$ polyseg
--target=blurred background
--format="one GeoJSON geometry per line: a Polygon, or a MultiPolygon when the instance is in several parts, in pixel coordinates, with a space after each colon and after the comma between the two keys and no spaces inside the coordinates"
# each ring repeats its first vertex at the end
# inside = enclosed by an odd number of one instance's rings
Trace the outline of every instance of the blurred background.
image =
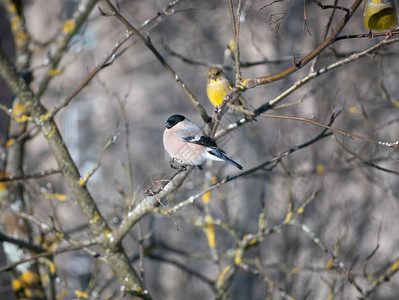
{"type": "MultiPolygon", "coordinates": [[[[289,155],[272,169],[266,168],[223,185],[211,192],[209,205],[201,199],[170,216],[156,213],[147,216],[131,229],[123,244],[136,270],[143,264],[145,286],[154,299],[212,299],[219,295],[198,273],[214,282],[226,266],[233,261],[236,242],[247,234],[258,232],[260,213],[267,215],[267,229],[285,222],[290,203],[294,211],[309,199],[305,211],[295,217],[299,224],[305,224],[356,280],[363,290],[373,289],[369,299],[397,299],[399,292],[397,275],[375,288],[373,283],[386,273],[399,256],[398,174],[373,167],[369,163],[399,172],[397,150],[337,134],[323,139],[289,155]],[[210,249],[203,218],[210,215],[222,225],[215,225],[216,245],[210,249]],[[145,259],[139,260],[139,239],[143,239],[145,259]],[[346,148],[362,158],[356,159],[346,148]]],[[[112,64],[101,71],[56,117],[65,142],[82,175],[91,170],[101,157],[100,167],[88,182],[88,189],[111,226],[117,227],[132,200],[140,201],[155,180],[170,177],[174,172],[169,165],[169,157],[163,148],[162,136],[166,119],[173,114],[183,114],[199,125],[204,125],[199,114],[182,89],[151,52],[134,37],[125,44],[112,64]],[[115,144],[103,151],[108,139],[117,136],[115,144]],[[132,172],[130,181],[128,171],[130,163],[132,172]]],[[[285,98],[271,114],[304,117],[327,125],[333,113],[342,110],[332,126],[343,131],[385,142],[398,141],[398,68],[398,43],[392,43],[363,58],[316,77],[285,98]]],[[[252,271],[241,268],[235,273],[224,297],[230,299],[282,299],[290,297],[301,299],[353,299],[362,295],[313,238],[299,226],[287,225],[264,237],[263,241],[245,251],[243,261],[252,271]]],[[[211,116],[214,110],[206,95],[207,71],[211,65],[222,65],[226,74],[234,81],[234,61],[225,51],[232,36],[231,21],[227,1],[183,0],[143,32],[211,116]]],[[[243,0],[240,34],[240,59],[242,64],[260,61],[265,62],[240,69],[244,79],[274,74],[291,67],[293,56],[297,62],[320,44],[332,10],[322,10],[312,1],[265,1],[243,0]]],[[[49,109],[60,103],[78,87],[118,41],[124,37],[126,29],[116,18],[102,16],[97,6],[105,12],[110,11],[104,1],[99,1],[82,27],[71,41],[54,77],[39,100],[49,109]]],[[[218,143],[228,155],[249,170],[292,148],[316,137],[324,129],[312,124],[292,120],[258,117],[256,122],[251,122],[223,137],[218,143]]],[[[62,202],[44,197],[44,193],[69,193],[60,174],[24,182],[25,193],[34,216],[47,222],[55,218],[63,231],[79,239],[86,239],[90,236],[86,220],[71,197],[62,202]]],[[[33,81],[30,86],[35,90],[35,78],[41,77],[48,49],[45,44],[56,36],[77,7],[80,1],[23,1],[23,13],[31,39],[33,81]]],[[[73,290],[87,290],[89,282],[94,281],[93,299],[119,296],[119,284],[107,267],[84,251],[80,250],[55,256],[59,290],[67,289],[66,299],[73,298],[73,290]]],[[[202,190],[213,176],[218,180],[239,174],[238,170],[227,164],[216,162],[190,173],[180,189],[163,202],[169,208],[202,190]]],[[[278,81],[248,90],[243,94],[248,107],[254,109],[277,96],[310,73],[311,63],[293,74],[278,81]]],[[[318,70],[378,43],[383,37],[338,40],[322,52],[314,68],[318,70]]],[[[33,173],[57,167],[43,136],[39,134],[25,143],[24,173],[33,173]]],[[[137,27],[164,9],[169,0],[118,1],[121,14],[137,27]]],[[[341,34],[368,34],[362,21],[362,4],[341,34]]],[[[220,130],[239,120],[239,116],[229,113],[222,119],[220,130]]],[[[344,16],[344,11],[336,10],[330,26],[333,30],[344,16]]],[[[2,48],[9,25],[1,20],[2,48]]],[[[11,97],[1,95],[1,103],[11,108],[11,97]]],[[[7,116],[0,110],[0,120],[3,127],[7,116]]],[[[339,1],[339,5],[351,5],[353,1],[339,1]]],[[[3,146],[7,135],[3,128],[3,146]]]]}

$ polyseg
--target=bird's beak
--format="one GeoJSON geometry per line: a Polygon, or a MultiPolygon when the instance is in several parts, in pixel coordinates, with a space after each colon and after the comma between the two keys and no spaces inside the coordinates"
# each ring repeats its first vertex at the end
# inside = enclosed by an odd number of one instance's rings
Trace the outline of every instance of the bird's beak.
{"type": "Polygon", "coordinates": [[[216,80],[217,78],[218,77],[214,74],[212,74],[211,77],[212,80],[216,80]]]}
{"type": "Polygon", "coordinates": [[[168,129],[170,129],[172,127],[170,123],[168,122],[166,122],[164,126],[168,129]]]}

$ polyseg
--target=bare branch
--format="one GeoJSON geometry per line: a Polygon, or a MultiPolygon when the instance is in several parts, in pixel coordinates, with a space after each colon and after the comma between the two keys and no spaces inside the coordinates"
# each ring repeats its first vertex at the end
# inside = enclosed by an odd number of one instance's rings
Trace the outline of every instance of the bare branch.
{"type": "Polygon", "coordinates": [[[399,141],[391,142],[384,142],[375,140],[370,138],[364,137],[357,135],[348,133],[323,124],[317,122],[309,119],[299,117],[287,116],[282,116],[266,114],[261,114],[260,116],[272,118],[284,119],[288,119],[306,122],[322,127],[354,139],[359,139],[374,143],[376,144],[394,148],[398,147],[399,143],[399,141]]]}
{"type": "Polygon", "coordinates": [[[42,71],[41,75],[35,80],[35,94],[39,97],[43,94],[45,90],[52,78],[50,71],[57,67],[63,55],[67,49],[69,43],[72,38],[85,22],[89,14],[99,0],[81,0],[71,19],[66,20],[64,24],[62,29],[54,41],[50,45],[46,60],[45,66],[42,71]]]}
{"type": "Polygon", "coordinates": [[[194,106],[199,112],[202,118],[205,123],[210,123],[211,119],[207,114],[205,110],[185,84],[178,75],[155,48],[149,39],[147,39],[130,23],[119,13],[109,0],[105,0],[107,4],[112,11],[118,19],[120,21],[141,40],[141,42],[147,46],[149,50],[151,50],[154,55],[182,88],[185,92],[192,102],[194,106]]]}
{"type": "Polygon", "coordinates": [[[361,4],[362,0],[355,0],[355,1],[349,11],[341,21],[337,27],[331,35],[314,50],[305,57],[298,62],[293,66],[281,72],[271,75],[263,77],[259,77],[254,79],[246,79],[242,81],[244,88],[251,88],[268,83],[279,80],[295,72],[321,53],[322,51],[335,41],[335,39],[345,26],[349,20],[353,15],[360,4],[361,4]]]}
{"type": "Polygon", "coordinates": [[[59,169],[51,169],[49,170],[40,172],[29,174],[25,174],[21,176],[17,176],[13,175],[14,176],[1,177],[0,175],[0,182],[20,181],[26,180],[29,179],[36,179],[60,173],[62,171],[59,169]]]}

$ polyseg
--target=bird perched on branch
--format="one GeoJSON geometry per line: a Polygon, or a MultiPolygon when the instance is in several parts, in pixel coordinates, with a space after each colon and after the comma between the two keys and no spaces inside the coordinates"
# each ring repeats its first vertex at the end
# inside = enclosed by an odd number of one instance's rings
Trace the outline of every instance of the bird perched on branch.
{"type": "Polygon", "coordinates": [[[189,166],[198,166],[201,170],[203,164],[206,160],[225,161],[242,170],[242,166],[225,155],[225,152],[217,146],[216,142],[210,137],[198,126],[182,115],[171,115],[165,123],[166,128],[163,135],[163,141],[165,149],[172,158],[171,165],[174,168],[189,166]]]}
{"type": "MultiPolygon", "coordinates": [[[[213,106],[220,106],[224,98],[231,90],[233,86],[232,82],[229,80],[221,69],[217,67],[209,68],[208,75],[208,81],[206,89],[207,95],[209,100],[213,106]]],[[[243,102],[241,98],[237,98],[232,104],[245,107],[243,102]]]]}
{"type": "Polygon", "coordinates": [[[363,17],[364,15],[364,23],[367,29],[378,31],[383,31],[388,30],[388,34],[390,34],[389,29],[393,28],[397,23],[397,14],[395,5],[393,0],[367,0],[365,3],[363,17]]]}

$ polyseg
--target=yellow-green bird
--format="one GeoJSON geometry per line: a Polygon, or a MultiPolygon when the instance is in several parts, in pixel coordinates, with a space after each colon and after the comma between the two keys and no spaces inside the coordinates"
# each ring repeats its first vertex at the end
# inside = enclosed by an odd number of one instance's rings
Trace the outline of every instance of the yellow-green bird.
{"type": "Polygon", "coordinates": [[[388,30],[396,26],[397,22],[397,15],[396,8],[394,4],[394,1],[390,0],[367,0],[364,7],[364,14],[363,12],[364,20],[364,24],[369,30],[382,31],[388,30]]]}
{"type": "MultiPolygon", "coordinates": [[[[209,68],[208,75],[208,81],[206,89],[208,98],[213,106],[220,106],[224,98],[231,90],[233,86],[232,82],[226,77],[224,73],[221,69],[217,67],[209,68]]],[[[245,106],[241,98],[237,98],[233,103],[234,105],[238,105],[245,106]]]]}

